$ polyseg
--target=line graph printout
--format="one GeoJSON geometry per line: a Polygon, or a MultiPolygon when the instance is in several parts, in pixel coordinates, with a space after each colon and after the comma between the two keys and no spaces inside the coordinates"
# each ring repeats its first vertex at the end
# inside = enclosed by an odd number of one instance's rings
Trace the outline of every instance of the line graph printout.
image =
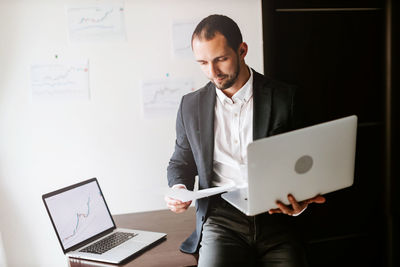
{"type": "Polygon", "coordinates": [[[192,34],[196,26],[196,22],[174,22],[172,25],[172,33],[173,49],[173,53],[176,58],[193,58],[193,56],[191,48],[191,40],[192,34]]]}
{"type": "Polygon", "coordinates": [[[50,63],[38,63],[32,64],[30,69],[31,79],[32,100],[37,101],[67,100],[70,99],[89,100],[89,67],[88,60],[83,61],[69,61],[71,62],[62,61],[50,63]]]}
{"type": "Polygon", "coordinates": [[[92,5],[85,5],[67,6],[66,9],[68,20],[70,42],[98,42],[121,41],[126,41],[126,36],[124,18],[124,9],[122,1],[109,1],[104,3],[99,3],[92,5]]]}
{"type": "Polygon", "coordinates": [[[100,191],[95,181],[92,182],[50,197],[46,199],[46,203],[56,228],[64,249],[67,249],[87,239],[114,226],[100,191]]]}
{"type": "Polygon", "coordinates": [[[142,84],[143,108],[144,117],[150,117],[166,115],[176,115],[177,110],[179,106],[180,101],[183,95],[188,93],[194,91],[193,84],[193,80],[180,80],[167,78],[163,80],[145,81],[142,84]]]}

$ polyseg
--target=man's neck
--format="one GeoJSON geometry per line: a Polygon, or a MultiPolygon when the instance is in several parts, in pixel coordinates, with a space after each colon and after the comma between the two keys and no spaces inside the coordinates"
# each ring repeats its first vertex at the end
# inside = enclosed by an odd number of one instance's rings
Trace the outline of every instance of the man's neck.
{"type": "Polygon", "coordinates": [[[250,72],[248,66],[245,64],[244,63],[240,70],[238,77],[235,83],[229,88],[222,90],[222,91],[226,96],[230,98],[244,86],[249,79],[250,77],[250,72]]]}

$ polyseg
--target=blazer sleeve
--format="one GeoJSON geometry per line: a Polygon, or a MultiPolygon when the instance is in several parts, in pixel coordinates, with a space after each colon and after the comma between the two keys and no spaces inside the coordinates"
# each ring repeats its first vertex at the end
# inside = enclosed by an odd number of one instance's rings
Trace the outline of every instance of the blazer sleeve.
{"type": "Polygon", "coordinates": [[[175,149],[169,163],[167,170],[168,185],[171,187],[176,184],[184,184],[188,190],[193,190],[194,186],[195,177],[197,174],[197,170],[189,140],[188,140],[184,122],[184,115],[182,111],[184,103],[185,97],[183,97],[180,104],[177,116],[176,123],[176,134],[175,149]]]}

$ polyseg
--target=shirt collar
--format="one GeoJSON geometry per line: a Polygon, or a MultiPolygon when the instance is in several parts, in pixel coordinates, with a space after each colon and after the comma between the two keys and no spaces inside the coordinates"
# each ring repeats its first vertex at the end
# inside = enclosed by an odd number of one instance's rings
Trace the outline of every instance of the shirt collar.
{"type": "Polygon", "coordinates": [[[224,94],[220,89],[216,88],[216,90],[217,96],[222,103],[230,103],[235,102],[233,103],[240,102],[245,103],[249,101],[251,98],[253,94],[253,73],[252,69],[248,67],[250,74],[250,76],[246,83],[233,95],[231,99],[224,94]]]}

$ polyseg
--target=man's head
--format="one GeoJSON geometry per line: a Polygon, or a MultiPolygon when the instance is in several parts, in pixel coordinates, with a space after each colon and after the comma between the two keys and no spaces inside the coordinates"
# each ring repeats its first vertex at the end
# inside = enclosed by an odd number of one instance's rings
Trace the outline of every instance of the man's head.
{"type": "Polygon", "coordinates": [[[228,46],[232,48],[235,52],[243,41],[241,32],[237,24],[230,18],[226,16],[222,15],[210,15],[202,20],[196,27],[192,35],[192,47],[193,45],[193,40],[196,38],[203,40],[209,41],[215,37],[216,33],[220,33],[226,38],[228,46]]]}
{"type": "Polygon", "coordinates": [[[247,44],[242,41],[242,36],[236,23],[231,19],[222,15],[211,15],[202,20],[197,26],[192,36],[192,47],[196,60],[200,65],[202,70],[209,79],[214,83],[216,87],[222,90],[229,89],[238,89],[242,86],[248,72],[244,59],[247,53],[247,44]]]}

